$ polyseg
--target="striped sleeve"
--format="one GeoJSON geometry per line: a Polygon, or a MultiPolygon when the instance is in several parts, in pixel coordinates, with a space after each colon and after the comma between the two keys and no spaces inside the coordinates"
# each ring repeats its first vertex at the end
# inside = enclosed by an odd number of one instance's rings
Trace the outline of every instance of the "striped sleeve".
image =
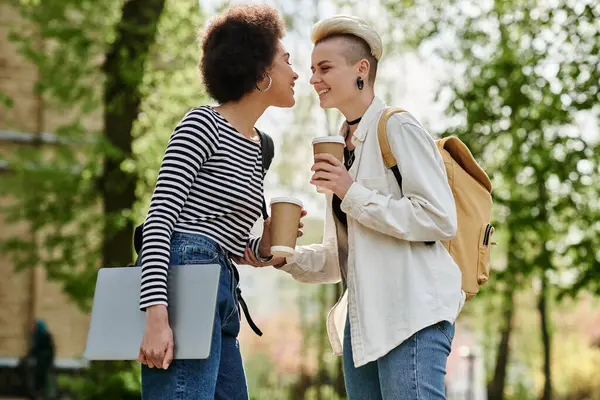
{"type": "Polygon", "coordinates": [[[249,239],[247,247],[251,250],[255,257],[260,258],[259,249],[259,248],[261,237],[256,237],[252,235],[251,234],[249,239]]]}
{"type": "Polygon", "coordinates": [[[174,226],[203,163],[217,150],[219,138],[217,125],[208,110],[203,107],[189,111],[176,127],[168,143],[159,172],[155,189],[151,201],[143,232],[141,285],[140,290],[140,309],[144,310],[150,306],[159,304],[168,305],[167,289],[168,269],[170,254],[170,241],[174,226]]]}

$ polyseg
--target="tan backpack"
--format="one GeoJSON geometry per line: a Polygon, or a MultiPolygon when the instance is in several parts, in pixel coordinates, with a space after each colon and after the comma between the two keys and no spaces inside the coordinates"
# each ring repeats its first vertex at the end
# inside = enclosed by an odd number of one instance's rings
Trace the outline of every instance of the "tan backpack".
{"type": "MultiPolygon", "coordinates": [[[[473,157],[467,146],[458,137],[447,137],[436,141],[437,147],[442,156],[447,174],[448,182],[455,200],[458,220],[458,227],[456,236],[452,240],[442,242],[460,268],[462,275],[462,288],[469,300],[479,292],[480,286],[488,281],[490,269],[490,253],[491,239],[495,228],[490,224],[492,208],[492,187],[490,179],[473,157]]],[[[387,168],[392,170],[401,188],[402,180],[397,164],[390,147],[386,131],[388,118],[395,113],[405,112],[405,110],[394,108],[390,108],[385,110],[378,123],[378,138],[384,162],[387,168]]]]}

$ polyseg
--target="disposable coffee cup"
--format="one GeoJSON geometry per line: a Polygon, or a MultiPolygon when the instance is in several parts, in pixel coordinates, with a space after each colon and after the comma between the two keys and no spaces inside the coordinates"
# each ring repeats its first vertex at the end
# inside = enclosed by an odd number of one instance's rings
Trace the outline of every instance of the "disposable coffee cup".
{"type": "Polygon", "coordinates": [[[278,197],[272,199],[270,204],[271,210],[271,222],[270,226],[271,246],[270,251],[274,256],[283,257],[288,257],[294,254],[298,233],[299,224],[303,207],[302,201],[289,197],[278,197]]]}
{"type": "MultiPolygon", "coordinates": [[[[343,163],[343,156],[345,145],[345,139],[340,136],[324,136],[315,138],[312,142],[314,155],[325,153],[331,154],[343,163]]],[[[325,188],[321,187],[317,185],[317,192],[322,193],[331,193],[331,191],[325,188]]]]}

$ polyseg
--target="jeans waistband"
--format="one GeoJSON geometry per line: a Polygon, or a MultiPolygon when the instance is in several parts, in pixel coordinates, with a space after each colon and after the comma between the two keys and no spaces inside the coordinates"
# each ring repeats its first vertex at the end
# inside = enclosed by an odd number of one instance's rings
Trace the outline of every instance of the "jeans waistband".
{"type": "Polygon", "coordinates": [[[213,251],[218,254],[226,256],[227,260],[230,256],[229,252],[225,249],[218,243],[214,240],[206,236],[201,234],[187,233],[178,232],[174,231],[171,236],[171,241],[178,240],[184,240],[191,243],[207,248],[213,251]]]}

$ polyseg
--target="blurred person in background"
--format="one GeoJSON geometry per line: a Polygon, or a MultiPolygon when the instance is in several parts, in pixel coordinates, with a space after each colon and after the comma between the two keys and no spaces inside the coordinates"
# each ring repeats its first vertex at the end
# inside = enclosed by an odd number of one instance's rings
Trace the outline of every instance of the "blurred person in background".
{"type": "Polygon", "coordinates": [[[54,388],[53,376],[55,356],[55,346],[53,338],[45,322],[41,320],[37,320],[32,324],[30,339],[30,346],[27,354],[21,362],[21,367],[25,372],[29,395],[31,399],[48,399],[53,398],[54,388]]]}

